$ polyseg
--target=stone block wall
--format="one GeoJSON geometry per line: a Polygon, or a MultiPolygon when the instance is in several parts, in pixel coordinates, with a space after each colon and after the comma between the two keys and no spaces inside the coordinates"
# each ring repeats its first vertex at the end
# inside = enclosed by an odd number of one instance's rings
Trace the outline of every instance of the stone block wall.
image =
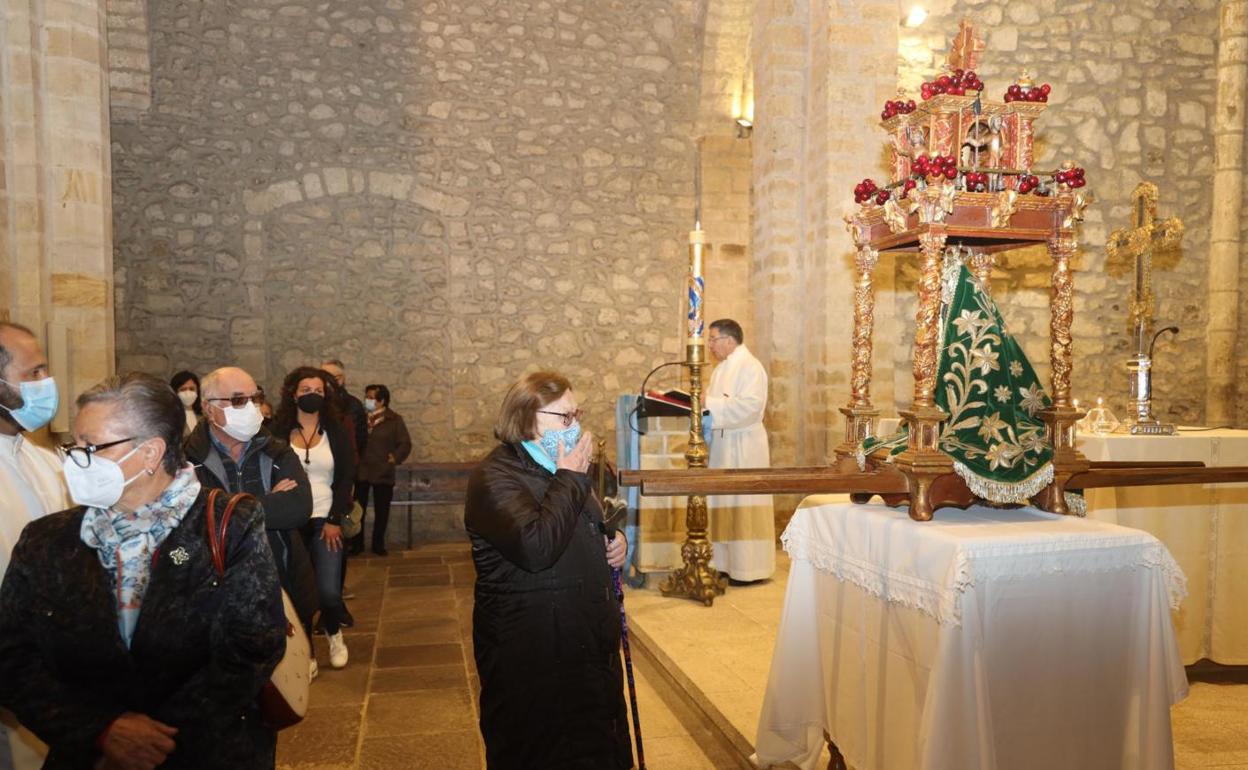
{"type": "MultiPolygon", "coordinates": [[[[916,30],[903,29],[900,50],[900,80],[912,93],[944,63],[948,43],[962,17],[972,18],[986,33],[986,47],[977,70],[995,100],[1023,69],[1053,88],[1047,111],[1037,123],[1036,167],[1048,169],[1068,159],[1086,168],[1089,186],[1098,199],[1087,210],[1075,263],[1076,276],[1074,396],[1084,404],[1101,395],[1122,418],[1128,396],[1125,360],[1135,347],[1126,325],[1133,266],[1108,263],[1104,246],[1112,230],[1131,226],[1130,194],[1139,181],[1153,181],[1161,188],[1160,216],[1180,215],[1188,227],[1180,251],[1156,256],[1153,269],[1157,327],[1175,323],[1183,329],[1177,340],[1158,343],[1154,405],[1160,418],[1187,424],[1200,423],[1204,410],[1204,336],[1213,166],[1212,117],[1215,99],[1218,2],[1210,0],[1183,3],[1093,2],[1062,3],[1055,0],[949,0],[935,4],[926,22],[916,30]]],[[[1013,332],[1048,383],[1048,259],[1042,248],[1008,252],[994,275],[993,288],[1013,332]]],[[[913,318],[912,291],[916,274],[909,260],[898,260],[898,317],[913,318]]],[[[910,322],[896,354],[898,402],[909,400],[908,362],[913,330],[910,322]]]]}
{"type": "Polygon", "coordinates": [[[107,0],[107,20],[108,66],[111,106],[114,118],[126,117],[132,120],[151,106],[151,70],[147,15],[148,0],[107,0]]]}
{"type": "Polygon", "coordinates": [[[26,0],[0,0],[0,175],[0,317],[30,326],[42,340],[61,389],[63,407],[51,425],[54,431],[68,431],[72,397],[112,372],[113,302],[108,288],[112,273],[111,188],[109,153],[108,94],[105,60],[105,9],[99,0],[65,0],[53,4],[26,0]]]}
{"type": "MultiPolygon", "coordinates": [[[[225,363],[241,363],[272,389],[288,368],[332,354],[346,361],[352,387],[385,381],[413,431],[417,459],[466,460],[491,445],[491,425],[506,386],[525,370],[555,366],[572,377],[594,431],[610,433],[614,396],[636,387],[650,366],[681,355],[681,289],[691,212],[698,60],[691,1],[371,0],[348,4],[253,0],[230,5],[173,0],[148,5],[153,101],[146,115],[119,115],[113,127],[119,367],[163,374],[185,367],[202,372],[225,363]]],[[[746,241],[728,228],[720,249],[746,241]]]]}

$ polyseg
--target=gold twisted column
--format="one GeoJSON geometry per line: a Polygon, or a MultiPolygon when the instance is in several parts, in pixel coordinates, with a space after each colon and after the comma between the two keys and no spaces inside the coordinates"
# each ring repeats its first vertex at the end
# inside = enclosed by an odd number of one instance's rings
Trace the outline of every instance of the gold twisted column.
{"type": "Polygon", "coordinates": [[[931,520],[934,511],[930,498],[931,484],[937,477],[952,471],[952,461],[937,449],[941,423],[948,415],[934,403],[939,353],[938,349],[940,314],[940,283],[943,253],[947,235],[944,226],[934,224],[920,238],[922,266],[918,287],[919,300],[916,319],[913,361],[914,397],[911,409],[899,412],[909,429],[908,448],[895,458],[895,465],[906,475],[909,485],[910,505],[909,514],[912,519],[920,521],[931,520]]]}
{"type": "MultiPolygon", "coordinates": [[[[687,535],[681,550],[683,564],[659,585],[663,596],[683,596],[700,601],[707,606],[711,606],[715,596],[724,593],[728,581],[708,566],[712,556],[712,545],[708,537],[708,515],[706,495],[689,495],[687,499],[686,521],[687,535]]],[[[700,341],[686,345],[687,364],[690,370],[690,402],[691,412],[690,433],[685,456],[688,468],[707,468],[709,455],[702,433],[702,368],[705,362],[705,347],[700,341]]]]}
{"type": "Polygon", "coordinates": [[[1073,349],[1071,330],[1074,312],[1074,288],[1071,261],[1077,246],[1072,231],[1061,231],[1048,241],[1048,250],[1053,262],[1051,292],[1050,347],[1052,405],[1040,412],[1053,450],[1054,481],[1035,501],[1046,510],[1061,514],[1070,513],[1064,497],[1065,485],[1071,475],[1089,469],[1087,459],[1075,448],[1075,422],[1085,414],[1071,405],[1071,380],[1073,349]]]}
{"type": "Polygon", "coordinates": [[[970,272],[978,279],[983,290],[986,294],[990,293],[990,285],[991,275],[996,263],[996,258],[995,254],[984,252],[975,252],[970,256],[969,263],[970,272]]]}
{"type": "Polygon", "coordinates": [[[859,248],[855,258],[856,278],[854,293],[854,311],[851,356],[851,404],[838,410],[846,416],[846,431],[844,441],[835,449],[838,458],[849,458],[854,456],[860,443],[865,439],[874,435],[874,421],[880,412],[871,403],[870,390],[872,370],[874,307],[873,271],[878,260],[878,251],[863,243],[859,248]]]}

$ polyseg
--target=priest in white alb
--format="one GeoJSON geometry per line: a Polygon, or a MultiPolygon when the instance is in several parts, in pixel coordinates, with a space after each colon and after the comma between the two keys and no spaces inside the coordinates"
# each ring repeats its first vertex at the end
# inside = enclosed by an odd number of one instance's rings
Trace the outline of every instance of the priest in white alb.
{"type": "MultiPolygon", "coordinates": [[[[44,427],[57,411],[59,400],[56,384],[50,375],[47,360],[35,335],[23,325],[0,321],[0,581],[8,564],[11,552],[26,524],[37,518],[66,509],[69,505],[60,463],[52,452],[33,443],[24,433],[44,427]]],[[[11,713],[0,709],[0,770],[26,770],[41,767],[48,749],[32,734],[19,725],[11,713]]]]}
{"type": "MultiPolygon", "coordinates": [[[[706,391],[705,404],[711,421],[709,467],[714,468],[765,468],[770,466],[768,437],[762,422],[768,395],[768,378],[764,367],[745,345],[742,327],[732,319],[719,319],[710,324],[707,347],[719,363],[713,371],[706,391]]],[[[734,581],[748,582],[769,578],[775,570],[775,528],[772,498],[768,495],[717,495],[708,498],[710,539],[713,545],[712,568],[725,573],[734,581]]]]}

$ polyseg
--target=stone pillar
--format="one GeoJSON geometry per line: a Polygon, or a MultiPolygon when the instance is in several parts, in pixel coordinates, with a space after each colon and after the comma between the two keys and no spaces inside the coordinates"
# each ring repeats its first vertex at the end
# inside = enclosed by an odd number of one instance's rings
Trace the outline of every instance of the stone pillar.
{"type": "Polygon", "coordinates": [[[1243,153],[1246,102],[1245,91],[1248,80],[1248,3],[1243,0],[1225,0],[1221,2],[1217,74],[1217,99],[1214,119],[1215,163],[1208,283],[1208,324],[1206,328],[1206,373],[1205,422],[1210,425],[1230,424],[1236,417],[1235,355],[1238,329],[1240,236],[1240,220],[1243,190],[1243,153]]]}
{"type": "MultiPolygon", "coordinates": [[[[0,84],[0,161],[3,165],[0,185],[0,314],[34,328],[45,341],[65,402],[112,372],[114,359],[110,148],[104,0],[72,0],[51,4],[30,0],[0,0],[0,84]]],[[[63,409],[53,424],[55,431],[68,429],[68,410],[63,409]]]]}
{"type": "MultiPolygon", "coordinates": [[[[836,408],[850,400],[850,351],[844,341],[852,334],[855,247],[843,224],[844,207],[852,204],[852,186],[866,175],[882,179],[888,172],[879,149],[884,137],[874,126],[881,104],[896,93],[898,10],[896,3],[868,0],[851,4],[817,0],[786,0],[755,4],[752,44],[755,101],[753,225],[754,303],[757,328],[751,346],[770,371],[771,389],[767,418],[773,465],[829,463],[841,422],[836,408]]],[[[886,317],[892,314],[891,298],[882,298],[876,313],[886,317]]],[[[884,285],[891,288],[891,276],[879,276],[884,285]]],[[[891,360],[885,360],[883,371],[891,371],[891,360]]]]}

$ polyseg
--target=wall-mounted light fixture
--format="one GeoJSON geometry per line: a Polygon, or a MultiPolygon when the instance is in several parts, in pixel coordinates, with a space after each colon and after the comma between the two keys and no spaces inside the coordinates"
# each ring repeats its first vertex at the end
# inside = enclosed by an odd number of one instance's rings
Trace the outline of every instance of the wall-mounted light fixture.
{"type": "Polygon", "coordinates": [[[916,28],[924,22],[928,14],[925,8],[919,5],[915,5],[910,10],[904,22],[905,27],[916,28]]]}
{"type": "Polygon", "coordinates": [[[752,121],[743,116],[735,118],[735,123],[737,127],[737,138],[743,139],[751,137],[753,126],[752,121]]]}

